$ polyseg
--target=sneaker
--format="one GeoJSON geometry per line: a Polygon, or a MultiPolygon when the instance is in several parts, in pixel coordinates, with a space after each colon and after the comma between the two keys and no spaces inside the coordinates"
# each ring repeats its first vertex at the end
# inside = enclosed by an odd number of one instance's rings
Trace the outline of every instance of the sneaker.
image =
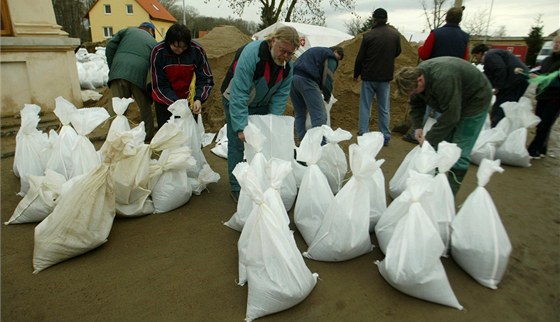
{"type": "Polygon", "coordinates": [[[240,192],[238,191],[231,191],[230,194],[231,197],[235,203],[238,203],[239,196],[240,192]]]}
{"type": "Polygon", "coordinates": [[[383,146],[387,147],[388,145],[389,147],[389,140],[385,140],[383,146]]]}

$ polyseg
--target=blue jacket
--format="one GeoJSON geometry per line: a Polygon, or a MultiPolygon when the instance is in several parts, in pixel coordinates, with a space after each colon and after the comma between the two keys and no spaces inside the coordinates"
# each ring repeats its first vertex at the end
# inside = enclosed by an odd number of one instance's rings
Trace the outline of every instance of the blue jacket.
{"type": "Polygon", "coordinates": [[[312,47],[304,52],[296,61],[294,65],[294,75],[296,75],[310,79],[317,83],[323,94],[325,100],[329,99],[331,95],[333,86],[333,75],[338,65],[338,61],[335,56],[333,51],[329,48],[325,47],[312,47]]]}
{"type": "Polygon", "coordinates": [[[224,98],[229,101],[229,110],[232,129],[236,132],[243,131],[248,124],[248,115],[264,112],[283,116],[289,94],[293,73],[292,62],[287,62],[285,66],[279,66],[274,63],[268,43],[263,40],[251,42],[238,50],[222,84],[221,90],[224,98]]]}
{"type": "Polygon", "coordinates": [[[435,42],[433,46],[430,58],[445,56],[452,56],[462,58],[464,58],[468,48],[469,35],[460,28],[458,24],[448,23],[443,26],[434,30],[433,31],[435,38],[435,42]]]}

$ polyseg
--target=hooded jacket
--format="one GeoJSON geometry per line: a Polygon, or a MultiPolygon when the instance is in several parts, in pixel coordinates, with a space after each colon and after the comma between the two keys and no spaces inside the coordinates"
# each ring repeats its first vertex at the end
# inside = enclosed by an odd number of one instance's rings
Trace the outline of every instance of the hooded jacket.
{"type": "Polygon", "coordinates": [[[263,40],[251,42],[238,49],[225,77],[221,87],[223,98],[229,101],[229,110],[232,128],[236,132],[243,131],[248,123],[248,115],[255,114],[254,111],[266,111],[271,114],[280,115],[284,114],[293,75],[293,66],[291,60],[283,66],[276,65],[272,57],[268,43],[263,40]]]}

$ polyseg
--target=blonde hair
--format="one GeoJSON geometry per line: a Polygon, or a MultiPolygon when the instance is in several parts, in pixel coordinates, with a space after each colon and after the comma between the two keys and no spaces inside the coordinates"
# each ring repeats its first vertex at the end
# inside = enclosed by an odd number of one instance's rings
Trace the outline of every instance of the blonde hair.
{"type": "Polygon", "coordinates": [[[283,26],[278,28],[273,32],[265,36],[265,41],[270,42],[274,37],[278,40],[283,41],[290,43],[295,46],[295,49],[299,48],[300,44],[300,40],[299,35],[296,29],[292,27],[288,26],[283,26]]]}
{"type": "Polygon", "coordinates": [[[402,67],[396,74],[394,78],[398,90],[401,95],[409,96],[413,91],[417,89],[418,85],[418,78],[421,74],[421,70],[416,67],[402,67]]]}

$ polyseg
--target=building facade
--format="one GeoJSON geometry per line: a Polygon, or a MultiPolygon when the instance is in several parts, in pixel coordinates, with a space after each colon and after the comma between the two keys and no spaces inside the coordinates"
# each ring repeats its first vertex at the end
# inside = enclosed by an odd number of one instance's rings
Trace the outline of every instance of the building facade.
{"type": "Polygon", "coordinates": [[[146,21],[152,22],[156,28],[156,40],[161,41],[165,36],[165,34],[171,25],[177,21],[157,0],[99,0],[94,3],[85,16],[89,21],[92,42],[100,42],[110,38],[121,29],[134,26],[135,27],[146,21]]]}

